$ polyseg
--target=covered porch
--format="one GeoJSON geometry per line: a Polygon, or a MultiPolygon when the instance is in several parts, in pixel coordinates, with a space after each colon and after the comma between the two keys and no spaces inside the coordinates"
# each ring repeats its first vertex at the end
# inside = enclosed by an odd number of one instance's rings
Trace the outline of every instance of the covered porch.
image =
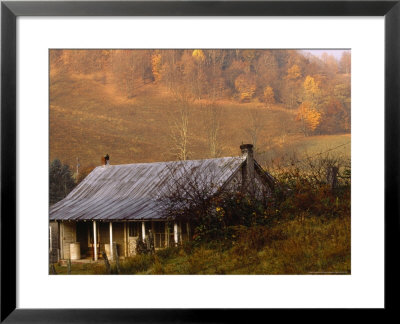
{"type": "Polygon", "coordinates": [[[152,237],[155,249],[159,249],[178,245],[184,241],[189,240],[191,231],[189,223],[185,222],[163,221],[159,220],[155,221],[106,221],[88,220],[84,221],[57,221],[59,236],[59,260],[91,260],[96,261],[102,258],[102,253],[105,252],[109,260],[114,260],[117,255],[120,259],[136,255],[136,246],[139,239],[145,242],[152,237]]]}

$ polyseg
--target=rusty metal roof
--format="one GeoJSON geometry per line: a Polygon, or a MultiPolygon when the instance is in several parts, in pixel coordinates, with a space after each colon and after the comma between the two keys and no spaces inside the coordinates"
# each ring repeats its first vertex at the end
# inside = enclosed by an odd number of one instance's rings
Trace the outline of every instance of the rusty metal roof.
{"type": "Polygon", "coordinates": [[[216,188],[223,186],[229,178],[233,176],[245,160],[245,157],[226,157],[213,159],[182,161],[99,166],[95,168],[67,197],[50,207],[50,220],[146,220],[163,218],[160,208],[160,194],[171,188],[171,184],[176,177],[184,174],[193,177],[202,177],[202,183],[207,184],[209,179],[216,188]]]}

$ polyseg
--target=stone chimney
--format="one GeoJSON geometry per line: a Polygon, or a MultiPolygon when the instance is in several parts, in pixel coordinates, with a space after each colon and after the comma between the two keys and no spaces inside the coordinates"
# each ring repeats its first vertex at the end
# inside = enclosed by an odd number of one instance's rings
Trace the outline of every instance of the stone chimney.
{"type": "Polygon", "coordinates": [[[243,165],[242,175],[243,179],[242,181],[243,185],[243,189],[249,193],[250,195],[254,195],[255,189],[255,177],[254,162],[253,145],[251,144],[242,144],[240,147],[242,155],[242,156],[246,158],[246,161],[244,167],[243,165]]]}
{"type": "Polygon", "coordinates": [[[108,165],[109,165],[109,160],[110,158],[108,154],[107,154],[101,158],[101,165],[105,166],[108,165]]]}

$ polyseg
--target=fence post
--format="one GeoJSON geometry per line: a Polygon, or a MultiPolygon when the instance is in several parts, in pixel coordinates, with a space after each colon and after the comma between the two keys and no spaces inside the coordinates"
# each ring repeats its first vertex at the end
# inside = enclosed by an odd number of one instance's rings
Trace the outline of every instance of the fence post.
{"type": "Polygon", "coordinates": [[[327,170],[327,182],[329,186],[330,186],[332,190],[336,188],[337,186],[337,180],[338,168],[334,166],[329,166],[327,170]]]}
{"type": "Polygon", "coordinates": [[[51,274],[56,275],[57,273],[55,269],[55,266],[53,262],[50,267],[51,274]]]}
{"type": "Polygon", "coordinates": [[[67,259],[67,273],[68,275],[71,274],[71,260],[69,259],[67,259]]]}
{"type": "Polygon", "coordinates": [[[105,263],[106,271],[109,275],[111,273],[111,269],[110,264],[107,257],[106,253],[103,251],[102,250],[102,255],[105,263]]]}

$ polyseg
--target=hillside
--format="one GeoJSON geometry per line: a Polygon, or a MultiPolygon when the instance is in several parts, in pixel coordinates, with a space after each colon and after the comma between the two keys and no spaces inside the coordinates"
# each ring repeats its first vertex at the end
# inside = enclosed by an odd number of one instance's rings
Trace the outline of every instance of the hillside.
{"type": "MultiPolygon", "coordinates": [[[[95,74],[65,74],[53,69],[50,76],[50,160],[57,158],[73,167],[78,156],[82,167],[99,165],[101,156],[106,153],[110,154],[112,164],[159,161],[177,159],[171,149],[171,127],[178,112],[173,95],[160,83],[151,82],[138,87],[134,97],[128,98],[111,82],[107,83],[95,74]]],[[[256,131],[258,151],[271,157],[297,152],[298,154],[320,152],[350,141],[350,135],[303,136],[299,123],[295,121],[296,112],[276,103],[269,108],[256,100],[248,103],[240,103],[233,100],[222,99],[217,101],[218,109],[218,130],[219,156],[230,156],[239,154],[238,146],[242,143],[254,141],[252,136],[256,131]]],[[[189,159],[210,158],[207,140],[207,115],[205,107],[210,103],[206,100],[194,100],[189,115],[188,125],[189,159]]],[[[347,156],[350,152],[350,145],[342,147],[347,156]]]]}

